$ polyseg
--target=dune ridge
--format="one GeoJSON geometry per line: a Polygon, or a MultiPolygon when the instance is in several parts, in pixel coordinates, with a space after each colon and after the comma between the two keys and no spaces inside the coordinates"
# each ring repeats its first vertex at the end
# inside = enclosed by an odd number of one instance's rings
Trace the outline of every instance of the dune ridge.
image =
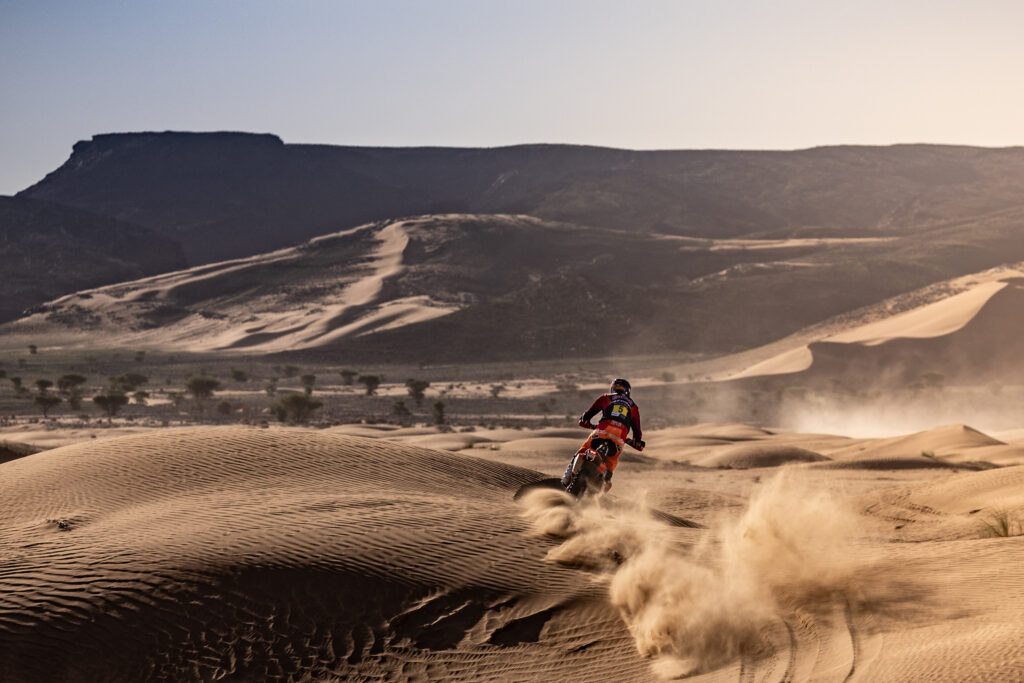
{"type": "Polygon", "coordinates": [[[1016,453],[1019,448],[959,424],[894,439],[859,440],[825,435],[793,435],[737,424],[709,424],[649,433],[660,444],[642,461],[620,463],[611,495],[576,502],[550,486],[566,454],[550,452],[547,441],[564,437],[565,430],[539,430],[532,452],[522,431],[461,433],[446,441],[431,430],[354,426],[336,431],[229,427],[165,429],[65,446],[0,463],[0,681],[247,680],[314,681],[528,680],[639,681],[683,676],[692,681],[819,681],[1003,680],[1024,668],[1023,537],[989,538],[982,523],[1001,509],[1019,520],[1024,512],[1021,465],[973,471],[960,461],[979,451],[1016,453]],[[680,464],[693,453],[744,455],[754,453],[753,470],[680,464]],[[771,459],[793,447],[833,460],[779,464],[771,459]],[[903,466],[918,448],[934,448],[936,468],[903,466]],[[451,445],[458,453],[425,449],[415,442],[451,445]],[[875,459],[872,467],[822,467],[875,459]],[[492,448],[516,440],[514,449],[492,448]]]}
{"type": "Polygon", "coordinates": [[[541,475],[518,467],[358,437],[234,428],[193,428],[72,445],[2,464],[0,553],[8,560],[0,579],[0,638],[8,645],[0,663],[0,678],[11,681],[68,680],[213,679],[417,679],[543,678],[572,661],[596,680],[642,678],[647,668],[639,657],[613,656],[630,637],[603,597],[568,570],[542,562],[543,550],[525,531],[511,496],[517,487],[541,475]],[[528,659],[507,656],[507,650],[532,652],[528,659]],[[533,645],[544,630],[544,647],[533,645]]]}

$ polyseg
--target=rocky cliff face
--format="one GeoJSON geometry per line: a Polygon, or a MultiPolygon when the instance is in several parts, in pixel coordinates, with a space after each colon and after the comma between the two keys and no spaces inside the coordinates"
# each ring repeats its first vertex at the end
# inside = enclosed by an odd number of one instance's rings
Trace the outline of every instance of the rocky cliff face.
{"type": "Polygon", "coordinates": [[[23,198],[0,197],[0,263],[3,267],[3,276],[0,280],[0,321],[15,319],[25,309],[69,292],[183,268],[186,260],[178,244],[149,230],[106,217],[39,200],[23,198]]]}

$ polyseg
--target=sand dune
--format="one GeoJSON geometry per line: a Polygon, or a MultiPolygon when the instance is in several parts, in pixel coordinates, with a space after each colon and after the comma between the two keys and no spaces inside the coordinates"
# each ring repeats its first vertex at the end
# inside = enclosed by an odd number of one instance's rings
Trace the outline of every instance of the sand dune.
{"type": "Polygon", "coordinates": [[[1004,680],[1024,666],[1024,600],[1016,589],[1024,578],[1021,538],[983,538],[983,519],[996,510],[1024,513],[1024,466],[969,471],[947,459],[1019,449],[959,424],[895,439],[864,440],[780,433],[742,425],[717,424],[650,432],[654,447],[637,460],[619,464],[612,495],[579,502],[538,484],[561,471],[574,430],[483,430],[461,433],[368,425],[312,430],[196,427],[93,440],[25,456],[0,465],[0,643],[0,680],[72,680],[541,680],[646,681],[679,676],[698,681],[804,681],[1004,680]],[[945,467],[905,468],[898,462],[928,448],[945,467]],[[875,468],[822,469],[820,465],[873,459],[875,468]],[[697,454],[718,460],[697,467],[697,454]]]}
{"type": "MultiPolygon", "coordinates": [[[[920,297],[926,302],[899,313],[873,311],[874,319],[853,324],[847,323],[839,329],[814,336],[811,340],[780,352],[731,374],[729,379],[740,379],[765,375],[801,373],[812,369],[842,377],[842,367],[854,359],[869,358],[876,359],[871,368],[877,373],[901,365],[904,356],[925,355],[932,365],[948,364],[951,368],[960,369],[960,358],[937,347],[942,344],[915,344],[913,340],[935,340],[957,338],[957,350],[970,346],[974,351],[966,357],[974,359],[983,358],[988,354],[991,368],[1005,368],[999,361],[1008,354],[1004,351],[993,356],[991,352],[1013,338],[1016,329],[1011,320],[1004,321],[1001,333],[985,320],[975,321],[983,312],[986,319],[1005,314],[1008,306],[1019,316],[1021,301],[1016,292],[1022,272],[1015,269],[996,269],[950,281],[945,288],[946,295],[934,300],[934,294],[920,297]],[[970,345],[959,341],[970,336],[970,345]]],[[[854,372],[864,376],[865,368],[859,367],[854,372]]]]}
{"type": "Polygon", "coordinates": [[[746,468],[775,467],[790,463],[827,461],[827,457],[810,450],[793,445],[758,442],[750,444],[740,444],[732,446],[710,457],[699,460],[694,463],[703,467],[732,467],[746,468]]]}
{"type": "Polygon", "coordinates": [[[0,581],[0,632],[7,646],[0,668],[2,680],[136,680],[144,678],[206,679],[225,676],[257,681],[302,672],[309,677],[462,679],[544,677],[572,663],[595,680],[645,677],[646,665],[631,648],[629,635],[600,590],[575,572],[543,561],[544,547],[528,535],[511,497],[517,487],[539,476],[528,470],[379,441],[290,431],[192,429],[70,446],[3,464],[3,553],[8,565],[0,581]],[[543,629],[545,645],[531,646],[543,629]]]}
{"type": "Polygon", "coordinates": [[[404,270],[403,253],[409,241],[407,230],[410,222],[395,221],[384,224],[369,224],[319,237],[305,244],[255,256],[217,263],[67,295],[47,304],[44,311],[28,317],[8,328],[11,334],[39,332],[70,346],[82,341],[82,329],[93,335],[102,331],[108,342],[126,346],[147,346],[192,351],[227,349],[267,352],[317,347],[347,336],[355,336],[415,323],[452,313],[458,307],[436,301],[426,294],[400,297],[383,293],[384,283],[404,270]],[[70,331],[54,321],[80,329],[70,331]]]}

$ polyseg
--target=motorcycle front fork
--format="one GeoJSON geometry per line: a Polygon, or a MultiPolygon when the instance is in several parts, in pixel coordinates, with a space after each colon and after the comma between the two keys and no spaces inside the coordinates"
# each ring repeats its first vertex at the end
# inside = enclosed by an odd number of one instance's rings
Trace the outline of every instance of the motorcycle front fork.
{"type": "Polygon", "coordinates": [[[568,485],[579,471],[582,465],[581,455],[577,454],[571,459],[561,480],[563,485],[568,485]]]}

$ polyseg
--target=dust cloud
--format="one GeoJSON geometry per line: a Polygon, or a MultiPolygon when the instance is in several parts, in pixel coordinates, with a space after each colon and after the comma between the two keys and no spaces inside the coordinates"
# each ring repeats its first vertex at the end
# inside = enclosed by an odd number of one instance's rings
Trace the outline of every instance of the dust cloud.
{"type": "Polygon", "coordinates": [[[923,392],[876,391],[867,396],[853,398],[811,394],[801,399],[784,401],[778,413],[777,426],[787,431],[834,434],[858,438],[883,438],[932,429],[937,425],[966,424],[987,433],[1020,428],[1020,407],[1024,402],[1024,387],[979,386],[975,387],[953,387],[923,392]]]}
{"type": "Polygon", "coordinates": [[[603,496],[577,502],[558,491],[536,491],[523,498],[523,514],[531,522],[536,533],[563,540],[546,555],[550,561],[591,570],[596,580],[606,583],[610,602],[620,610],[641,655],[651,658],[654,671],[661,677],[674,677],[712,670],[740,657],[761,657],[773,649],[768,634],[775,628],[785,629],[780,616],[801,608],[818,609],[844,600],[857,591],[873,560],[857,514],[824,492],[814,490],[785,468],[778,475],[758,488],[740,518],[725,519],[700,534],[700,540],[687,548],[678,535],[679,531],[657,521],[643,504],[630,504],[603,496]]]}

